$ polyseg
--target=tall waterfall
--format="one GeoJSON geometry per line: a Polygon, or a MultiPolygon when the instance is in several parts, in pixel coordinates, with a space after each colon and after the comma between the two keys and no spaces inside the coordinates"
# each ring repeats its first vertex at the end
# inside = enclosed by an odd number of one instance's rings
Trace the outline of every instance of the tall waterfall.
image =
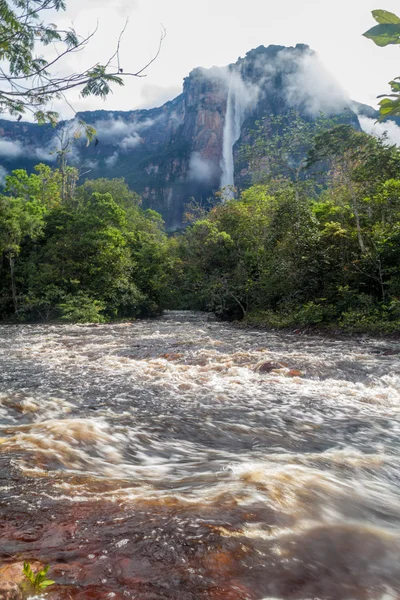
{"type": "MultiPolygon", "coordinates": [[[[233,150],[235,143],[239,140],[245,115],[245,110],[248,100],[243,93],[244,84],[241,79],[231,74],[227,100],[227,105],[223,136],[223,148],[221,164],[222,173],[221,180],[221,188],[234,185],[234,161],[233,150]]],[[[228,197],[233,197],[233,191],[228,191],[228,197]]]]}

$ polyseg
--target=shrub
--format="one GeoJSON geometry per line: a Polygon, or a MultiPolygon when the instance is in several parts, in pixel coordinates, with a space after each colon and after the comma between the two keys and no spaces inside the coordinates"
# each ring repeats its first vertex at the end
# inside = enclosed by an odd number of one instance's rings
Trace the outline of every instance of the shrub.
{"type": "Polygon", "coordinates": [[[79,293],[75,295],[68,295],[63,303],[59,305],[62,314],[61,318],[64,320],[77,323],[104,323],[105,319],[101,312],[105,310],[105,305],[100,301],[94,299],[83,293],[79,293]]]}

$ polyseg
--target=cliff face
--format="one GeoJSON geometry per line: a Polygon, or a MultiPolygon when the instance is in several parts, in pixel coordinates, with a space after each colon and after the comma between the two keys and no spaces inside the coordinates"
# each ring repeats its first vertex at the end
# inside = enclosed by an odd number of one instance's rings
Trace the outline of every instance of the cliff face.
{"type": "MultiPolygon", "coordinates": [[[[156,109],[123,112],[113,111],[95,111],[82,113],[78,116],[96,127],[99,144],[86,147],[84,143],[76,142],[71,157],[71,163],[81,167],[85,177],[124,177],[132,189],[141,194],[144,206],[160,211],[170,229],[181,226],[185,203],[192,197],[201,200],[207,199],[222,185],[240,184],[245,180],[245,174],[237,172],[239,161],[237,150],[242,140],[247,138],[256,120],[265,115],[284,113],[294,106],[301,112],[310,115],[321,110],[330,113],[341,112],[348,104],[332,84],[331,92],[327,81],[323,90],[308,89],[319,75],[315,71],[316,57],[307,46],[299,45],[292,49],[278,46],[261,47],[251,51],[233,65],[224,68],[196,69],[184,80],[183,93],[175,99],[156,109]]],[[[0,120],[0,176],[17,167],[31,169],[39,162],[54,163],[57,144],[54,131],[51,127],[0,120]]]]}

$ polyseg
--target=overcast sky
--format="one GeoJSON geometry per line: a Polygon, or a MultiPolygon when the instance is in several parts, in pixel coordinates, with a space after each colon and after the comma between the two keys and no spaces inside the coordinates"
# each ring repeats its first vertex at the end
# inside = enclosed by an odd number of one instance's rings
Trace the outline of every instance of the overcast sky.
{"type": "MultiPolygon", "coordinates": [[[[76,95],[70,97],[76,110],[94,109],[124,110],[161,105],[165,101],[174,97],[181,91],[183,78],[195,67],[222,66],[234,62],[252,48],[262,45],[276,44],[289,46],[304,42],[316,51],[325,66],[355,100],[376,106],[376,96],[388,90],[388,81],[400,74],[400,47],[379,48],[361,35],[374,24],[370,11],[377,7],[400,13],[400,2],[393,0],[255,0],[109,0],[67,0],[67,13],[56,17],[58,24],[67,25],[73,22],[78,33],[85,34],[99,22],[99,29],[89,48],[74,57],[70,66],[78,69],[106,59],[112,51],[125,20],[129,17],[129,24],[124,37],[121,52],[121,65],[125,71],[138,70],[156,51],[162,23],[168,32],[160,56],[148,70],[146,79],[127,80],[124,88],[117,89],[105,102],[95,98],[81,99],[76,95]]],[[[63,116],[69,116],[69,111],[57,104],[53,107],[61,111],[63,116]]]]}

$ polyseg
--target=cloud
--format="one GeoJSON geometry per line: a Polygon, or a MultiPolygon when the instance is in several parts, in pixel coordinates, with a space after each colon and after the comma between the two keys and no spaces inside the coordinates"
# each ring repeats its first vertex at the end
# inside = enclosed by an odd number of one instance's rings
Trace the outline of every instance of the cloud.
{"type": "Polygon", "coordinates": [[[98,161],[96,160],[90,160],[90,159],[84,161],[83,167],[89,169],[94,169],[98,167],[98,161]]]}
{"type": "Polygon", "coordinates": [[[90,14],[97,11],[100,9],[110,9],[112,5],[112,11],[122,17],[128,16],[137,6],[137,0],[114,0],[111,6],[109,0],[85,0],[84,7],[81,0],[69,0],[68,5],[68,15],[71,19],[75,19],[82,14],[83,9],[90,14]]]}
{"type": "Polygon", "coordinates": [[[134,132],[134,133],[130,135],[125,137],[119,144],[120,147],[125,150],[133,148],[137,146],[141,143],[142,139],[137,132],[134,132]]]}
{"type": "Polygon", "coordinates": [[[114,152],[111,156],[105,159],[105,163],[107,167],[114,167],[117,162],[118,158],[119,157],[118,152],[114,152]]]}
{"type": "Polygon", "coordinates": [[[97,121],[94,125],[99,139],[118,147],[122,150],[129,150],[139,145],[142,140],[139,133],[153,126],[158,120],[149,119],[145,119],[141,121],[133,120],[125,120],[119,117],[115,118],[111,116],[105,119],[97,121]]]}
{"type": "Polygon", "coordinates": [[[215,164],[213,162],[203,158],[199,152],[192,152],[189,163],[188,180],[190,181],[194,181],[203,183],[208,182],[215,178],[216,172],[215,164]]]}
{"type": "Polygon", "coordinates": [[[140,100],[138,104],[138,108],[147,109],[159,107],[181,94],[182,90],[181,86],[172,86],[166,87],[154,84],[146,84],[142,89],[140,93],[140,100]]]}
{"type": "Polygon", "coordinates": [[[59,147],[59,141],[55,136],[48,145],[44,147],[36,146],[32,144],[23,146],[19,140],[0,139],[0,157],[15,159],[23,156],[30,159],[48,162],[53,162],[57,159],[55,152],[59,147]]]}
{"type": "Polygon", "coordinates": [[[284,49],[277,54],[275,67],[277,71],[282,71],[282,78],[285,97],[289,106],[303,109],[310,117],[315,117],[321,112],[327,115],[331,115],[343,111],[350,103],[350,99],[347,93],[327,70],[314,52],[310,50],[292,50],[284,49]]]}
{"type": "Polygon", "coordinates": [[[267,97],[273,94],[283,95],[289,107],[298,108],[313,118],[322,112],[328,115],[340,112],[351,104],[349,95],[324,66],[315,52],[303,45],[299,45],[295,48],[283,48],[274,53],[262,48],[250,52],[247,58],[238,61],[238,68],[234,69],[227,67],[213,67],[209,69],[197,68],[191,74],[195,77],[197,73],[213,81],[223,81],[227,89],[231,89],[233,84],[236,100],[243,110],[254,108],[261,96],[267,97]],[[250,68],[250,78],[254,81],[249,81],[249,64],[250,68]]]}
{"type": "Polygon", "coordinates": [[[31,153],[31,155],[28,151],[28,157],[29,155],[41,161],[50,162],[55,162],[57,158],[56,154],[55,153],[55,148],[52,146],[50,146],[46,148],[35,148],[31,153]]]}
{"type": "Polygon", "coordinates": [[[24,152],[20,142],[18,141],[13,141],[5,139],[1,139],[0,142],[0,156],[7,158],[16,158],[24,154],[24,152]]]}
{"type": "Polygon", "coordinates": [[[388,142],[400,146],[400,128],[395,122],[390,120],[383,123],[377,123],[376,120],[365,116],[359,115],[358,117],[360,125],[363,131],[371,135],[379,137],[387,133],[388,142]]]}
{"type": "Polygon", "coordinates": [[[4,167],[0,165],[0,185],[3,186],[5,185],[5,179],[8,174],[8,172],[4,167]]]}

